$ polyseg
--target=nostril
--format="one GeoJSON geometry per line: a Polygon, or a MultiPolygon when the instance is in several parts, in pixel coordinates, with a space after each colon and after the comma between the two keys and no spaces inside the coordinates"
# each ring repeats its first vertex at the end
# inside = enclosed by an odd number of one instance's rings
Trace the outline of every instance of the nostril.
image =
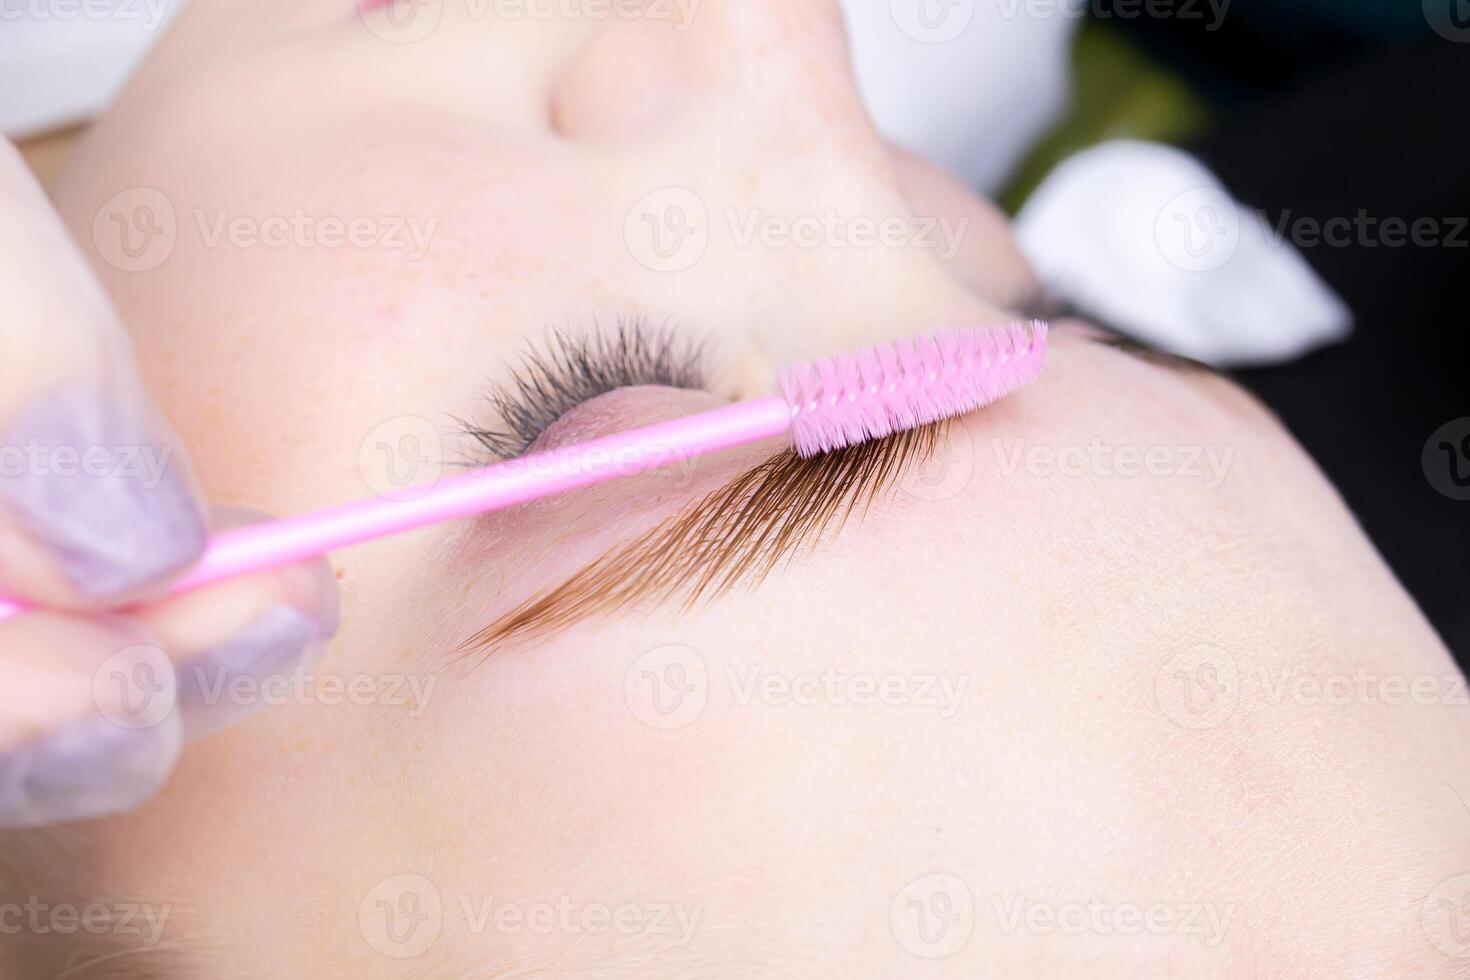
{"type": "Polygon", "coordinates": [[[597,34],[564,70],[552,90],[551,124],[556,133],[572,139],[613,142],[633,139],[658,129],[677,105],[690,80],[685,70],[687,53],[680,37],[669,24],[637,20],[615,23],[597,34]]]}

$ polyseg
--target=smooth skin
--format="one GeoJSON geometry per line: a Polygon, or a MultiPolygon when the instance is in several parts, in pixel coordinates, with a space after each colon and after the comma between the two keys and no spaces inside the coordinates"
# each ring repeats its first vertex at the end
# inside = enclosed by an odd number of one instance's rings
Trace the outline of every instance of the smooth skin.
{"type": "MultiPolygon", "coordinates": [[[[761,460],[768,447],[334,555],[343,629],[317,668],[272,709],[188,747],[163,792],[133,814],[0,836],[2,890],[51,903],[133,903],[166,919],[159,933],[84,935],[27,927],[5,940],[10,976],[47,975],[106,956],[107,970],[187,976],[515,977],[1460,976],[1470,937],[1470,713],[1452,660],[1319,473],[1269,414],[1226,381],[1138,360],[1073,324],[1056,331],[1048,373],[1035,386],[955,427],[943,452],[867,514],[763,582],[685,614],[662,608],[590,621],[562,634],[466,660],[456,648],[493,618],[761,460]],[[361,696],[327,696],[330,677],[361,696]]],[[[629,390],[575,413],[566,423],[592,433],[764,392],[777,364],[953,323],[1003,320],[1036,287],[994,208],[875,136],[854,92],[836,7],[820,0],[704,0],[691,20],[513,16],[446,1],[426,35],[396,12],[277,0],[196,4],[85,142],[56,186],[56,204],[131,332],[143,380],[188,446],[208,500],[287,514],[383,491],[389,467],[464,453],[446,417],[484,418],[480,395],[544,329],[639,314],[711,343],[712,391],[629,390]],[[803,217],[942,219],[967,228],[953,256],[919,242],[861,247],[830,229],[809,246],[741,232],[754,214],[786,227],[803,217]],[[95,221],[118,195],[142,187],[165,196],[177,241],[153,268],[127,272],[95,221]],[[692,196],[709,220],[702,254],[640,234],[692,196]],[[329,243],[321,219],[377,221],[358,247],[329,243]],[[395,220],[434,226],[422,256],[387,233],[395,220]],[[289,221],[280,245],[251,238],[273,217],[289,221]]]]}

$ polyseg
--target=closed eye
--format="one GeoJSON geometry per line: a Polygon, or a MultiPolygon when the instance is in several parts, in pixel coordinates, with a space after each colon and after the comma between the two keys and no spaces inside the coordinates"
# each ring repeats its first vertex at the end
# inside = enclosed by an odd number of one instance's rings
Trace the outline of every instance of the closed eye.
{"type": "Polygon", "coordinates": [[[623,318],[611,332],[594,329],[583,332],[552,330],[545,344],[528,352],[509,381],[491,386],[485,395],[493,422],[485,425],[466,422],[462,427],[489,458],[474,461],[479,465],[525,456],[550,427],[569,412],[598,397],[618,389],[651,386],[701,390],[706,383],[703,346],[683,339],[669,327],[653,327],[636,318],[623,318]]]}
{"type": "Polygon", "coordinates": [[[1188,373],[1204,373],[1223,377],[1223,372],[1205,363],[1180,355],[1165,351],[1134,337],[1070,302],[1058,299],[1044,292],[1038,292],[1023,300],[1018,306],[1025,318],[1046,320],[1053,322],[1076,318],[1105,332],[1103,336],[1089,335],[1089,340],[1156,365],[1188,373]]]}

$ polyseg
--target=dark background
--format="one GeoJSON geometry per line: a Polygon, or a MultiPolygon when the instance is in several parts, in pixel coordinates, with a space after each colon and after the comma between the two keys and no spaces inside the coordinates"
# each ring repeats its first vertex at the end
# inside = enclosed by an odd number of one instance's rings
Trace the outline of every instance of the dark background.
{"type": "Polygon", "coordinates": [[[1235,0],[1213,32],[1199,19],[1138,15],[1139,0],[1099,0],[1087,29],[1141,52],[1204,106],[1203,121],[1175,140],[1200,156],[1244,205],[1264,212],[1268,220],[1333,219],[1435,219],[1436,242],[1388,247],[1376,229],[1333,244],[1297,245],[1305,258],[1351,307],[1357,322],[1352,339],[1289,365],[1234,373],[1278,413],[1340,490],[1364,527],[1465,668],[1470,668],[1470,502],[1454,481],[1470,479],[1470,411],[1470,351],[1466,288],[1470,283],[1470,0],[1235,0]]]}

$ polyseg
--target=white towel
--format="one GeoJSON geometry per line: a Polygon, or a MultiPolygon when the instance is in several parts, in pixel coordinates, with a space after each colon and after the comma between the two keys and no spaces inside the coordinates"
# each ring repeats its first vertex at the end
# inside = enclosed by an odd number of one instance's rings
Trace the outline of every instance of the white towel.
{"type": "Polygon", "coordinates": [[[105,108],[181,6],[180,0],[0,0],[0,129],[14,140],[90,119],[105,108]]]}
{"type": "Polygon", "coordinates": [[[984,194],[997,195],[1031,146],[1066,111],[1071,89],[1071,42],[1081,18],[1067,13],[1067,4],[1050,5],[1011,0],[843,0],[857,83],[882,136],[944,167],[984,194]]]}

